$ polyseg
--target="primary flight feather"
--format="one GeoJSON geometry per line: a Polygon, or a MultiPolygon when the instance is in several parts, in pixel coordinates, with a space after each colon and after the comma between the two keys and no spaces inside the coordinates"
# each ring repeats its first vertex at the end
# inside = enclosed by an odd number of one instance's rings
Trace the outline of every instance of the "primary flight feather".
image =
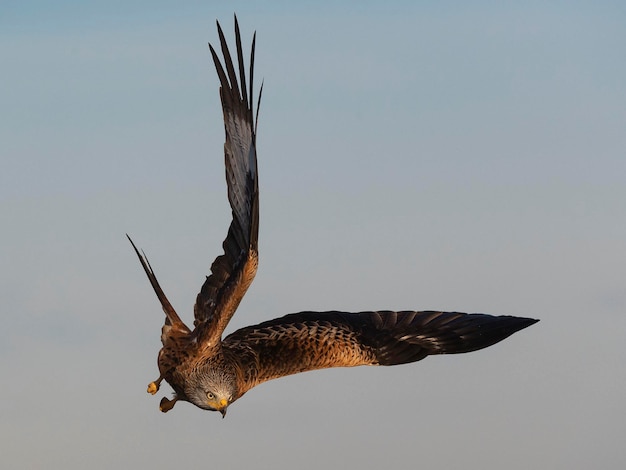
{"type": "Polygon", "coordinates": [[[418,361],[429,355],[461,353],[485,348],[538,321],[528,318],[431,311],[384,311],[353,313],[339,312],[300,312],[240,329],[222,339],[223,332],[255,276],[258,264],[259,196],[256,145],[256,128],[262,88],[259,93],[255,115],[253,85],[255,40],[253,36],[249,65],[249,85],[247,85],[239,26],[235,16],[236,68],[219,22],[217,26],[223,63],[213,47],[209,45],[219,79],[226,137],[224,148],[228,198],[232,211],[232,219],[223,247],[224,253],[215,259],[197,297],[194,309],[194,329],[186,327],[163,292],[147,259],[129,239],[162,306],[166,317],[161,336],[163,346],[158,355],[159,378],[148,385],[148,392],[155,395],[164,379],[174,388],[174,399],[161,398],[160,410],[168,412],[177,401],[188,401],[201,408],[220,412],[224,416],[228,407],[251,388],[265,381],[296,373],[323,368],[365,365],[394,365],[418,361]]]}

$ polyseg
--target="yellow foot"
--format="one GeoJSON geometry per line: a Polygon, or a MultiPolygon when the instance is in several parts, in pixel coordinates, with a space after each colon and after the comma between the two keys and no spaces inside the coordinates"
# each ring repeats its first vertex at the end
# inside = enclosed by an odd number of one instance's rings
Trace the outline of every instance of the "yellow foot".
{"type": "Polygon", "coordinates": [[[159,389],[159,384],[155,382],[151,382],[148,386],[147,388],[147,392],[153,395],[156,394],[159,389]]]}
{"type": "Polygon", "coordinates": [[[163,397],[160,402],[160,404],[159,408],[161,412],[165,413],[172,409],[177,401],[177,397],[172,400],[170,400],[165,397],[163,397]]]}

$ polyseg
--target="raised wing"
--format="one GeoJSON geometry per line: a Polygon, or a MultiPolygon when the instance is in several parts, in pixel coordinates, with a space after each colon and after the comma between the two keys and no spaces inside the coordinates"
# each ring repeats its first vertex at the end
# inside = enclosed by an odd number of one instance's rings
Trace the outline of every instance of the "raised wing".
{"type": "MultiPolygon", "coordinates": [[[[258,233],[259,213],[258,180],[256,150],[256,117],[253,113],[253,78],[255,37],[252,42],[250,62],[250,85],[247,91],[244,63],[238,22],[235,16],[235,27],[239,80],[222,30],[218,21],[217,25],[225,69],[213,47],[209,46],[221,84],[220,93],[223,110],[226,139],[224,143],[226,175],[228,195],[233,217],[227,236],[223,243],[224,254],[217,257],[211,267],[211,275],[207,277],[197,297],[194,310],[196,331],[203,341],[213,344],[217,342],[256,274],[258,259],[258,233]]],[[[262,98],[259,92],[258,105],[262,98]]]]}
{"type": "Polygon", "coordinates": [[[305,371],[333,367],[346,367],[362,365],[394,365],[418,361],[429,355],[463,353],[485,348],[539,321],[534,319],[509,316],[428,311],[387,311],[352,313],[332,311],[328,312],[301,312],[240,329],[224,339],[222,347],[235,350],[242,359],[241,368],[245,376],[245,383],[241,393],[264,381],[305,371]]]}

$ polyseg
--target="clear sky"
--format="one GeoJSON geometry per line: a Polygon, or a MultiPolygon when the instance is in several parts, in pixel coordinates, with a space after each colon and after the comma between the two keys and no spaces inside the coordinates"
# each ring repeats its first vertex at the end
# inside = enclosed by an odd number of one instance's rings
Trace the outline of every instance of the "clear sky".
{"type": "Polygon", "coordinates": [[[109,469],[114,468],[295,468],[562,469],[617,468],[626,461],[626,368],[626,7],[623,2],[360,1],[255,2],[75,1],[4,1],[0,7],[0,130],[0,294],[3,310],[0,332],[0,459],[3,468],[109,469]],[[223,129],[217,81],[206,43],[217,41],[216,18],[232,41],[232,12],[237,11],[246,45],[257,30],[257,76],[265,80],[258,139],[261,194],[260,269],[229,330],[299,310],[437,309],[537,317],[542,322],[487,350],[464,355],[435,357],[407,366],[318,371],[262,384],[232,406],[226,419],[183,403],[165,416],[158,411],[159,398],[146,395],[146,385],[158,376],[156,362],[163,313],[124,234],[128,232],[147,253],[166,293],[183,318],[191,323],[193,302],[214,257],[219,254],[229,221],[223,166],[223,129]]]}

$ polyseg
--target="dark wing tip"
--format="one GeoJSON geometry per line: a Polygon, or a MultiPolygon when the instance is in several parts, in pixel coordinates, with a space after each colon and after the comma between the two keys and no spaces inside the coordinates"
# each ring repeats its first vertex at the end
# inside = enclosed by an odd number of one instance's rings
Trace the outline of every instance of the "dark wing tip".
{"type": "Polygon", "coordinates": [[[503,330],[511,331],[510,335],[511,334],[526,328],[540,321],[539,319],[528,318],[524,317],[508,316],[499,316],[498,318],[503,330]]]}
{"type": "Polygon", "coordinates": [[[377,346],[380,363],[384,365],[391,365],[419,360],[427,355],[440,354],[454,354],[470,352],[489,347],[507,338],[515,333],[536,323],[537,319],[511,316],[496,316],[476,313],[470,314],[450,312],[425,311],[421,312],[403,311],[405,312],[372,312],[361,317],[376,328],[365,328],[367,341],[377,346]]]}
{"type": "Polygon", "coordinates": [[[485,348],[493,345],[507,338],[515,333],[532,325],[540,320],[530,318],[511,316],[494,316],[483,314],[469,314],[450,322],[445,329],[450,328],[456,338],[446,345],[446,341],[442,341],[442,349],[437,352],[446,354],[468,352],[485,348]]]}

